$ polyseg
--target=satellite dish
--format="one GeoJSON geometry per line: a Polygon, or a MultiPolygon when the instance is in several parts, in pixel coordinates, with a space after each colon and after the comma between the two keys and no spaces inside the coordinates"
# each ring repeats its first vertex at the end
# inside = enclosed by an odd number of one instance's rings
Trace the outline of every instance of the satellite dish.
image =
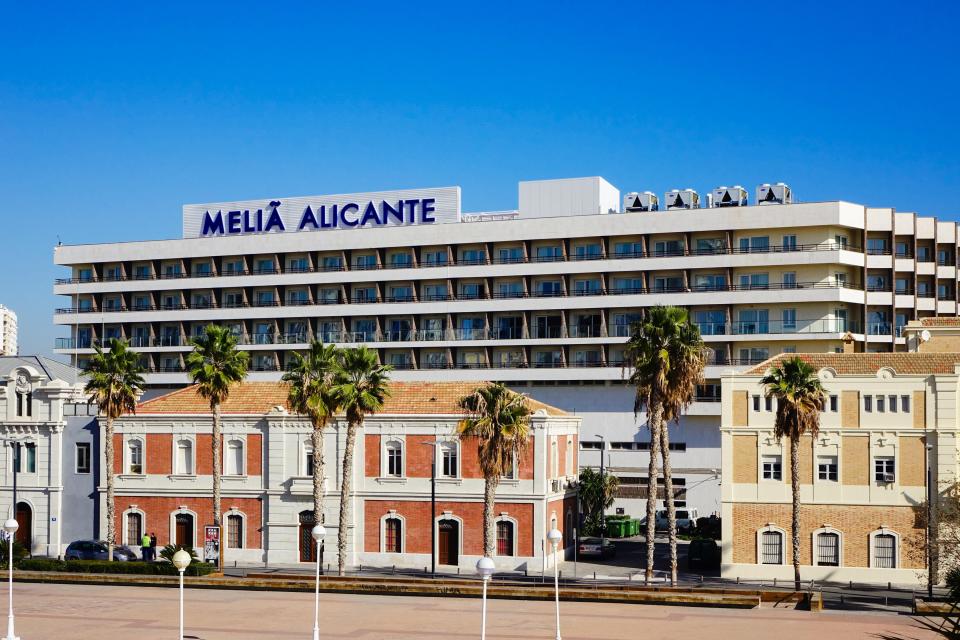
{"type": "Polygon", "coordinates": [[[929,341],[931,337],[931,333],[928,330],[924,329],[920,334],[920,338],[921,342],[925,342],[929,341]]]}

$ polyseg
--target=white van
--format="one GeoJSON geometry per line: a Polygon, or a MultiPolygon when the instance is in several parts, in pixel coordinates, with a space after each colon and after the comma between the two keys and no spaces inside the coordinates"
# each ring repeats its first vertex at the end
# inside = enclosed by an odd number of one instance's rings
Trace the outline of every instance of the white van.
{"type": "MultiPolygon", "coordinates": [[[[678,508],[676,511],[676,523],[678,532],[685,533],[692,531],[699,516],[697,508],[678,508]]],[[[658,531],[666,531],[668,527],[667,509],[661,509],[656,512],[655,526],[658,531]]]]}

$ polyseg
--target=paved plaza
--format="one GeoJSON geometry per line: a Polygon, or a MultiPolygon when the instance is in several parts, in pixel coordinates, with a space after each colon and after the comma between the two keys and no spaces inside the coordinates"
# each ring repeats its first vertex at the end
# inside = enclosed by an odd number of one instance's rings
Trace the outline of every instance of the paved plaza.
{"type": "MultiPolygon", "coordinates": [[[[778,640],[842,638],[848,640],[857,638],[915,640],[938,637],[909,616],[832,612],[816,614],[789,610],[765,609],[749,611],[621,604],[561,603],[564,640],[618,640],[636,637],[682,639],[726,638],[775,633],[778,640]]],[[[174,640],[177,635],[177,590],[164,588],[27,584],[17,583],[16,588],[17,631],[23,640],[79,640],[128,637],[137,640],[174,640]]],[[[479,637],[480,600],[472,599],[321,594],[322,638],[375,640],[408,639],[471,639],[479,637]]],[[[233,640],[247,638],[309,638],[312,628],[313,594],[187,589],[186,636],[203,640],[233,640]]],[[[553,611],[551,602],[490,600],[487,638],[510,640],[553,639],[553,611]]]]}

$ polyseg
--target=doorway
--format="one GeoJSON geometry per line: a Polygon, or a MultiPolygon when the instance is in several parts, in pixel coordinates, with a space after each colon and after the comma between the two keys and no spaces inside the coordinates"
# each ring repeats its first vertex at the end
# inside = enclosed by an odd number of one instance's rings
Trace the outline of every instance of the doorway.
{"type": "Polygon", "coordinates": [[[194,532],[194,520],[191,514],[180,513],[175,516],[175,543],[182,547],[193,548],[195,539],[194,532]]]}
{"type": "MultiPolygon", "coordinates": [[[[299,561],[305,563],[315,563],[317,560],[317,553],[316,544],[312,536],[312,530],[315,524],[314,512],[310,510],[300,512],[299,517],[299,561]]],[[[323,543],[321,543],[321,552],[323,547],[323,543]]]]}
{"type": "Polygon", "coordinates": [[[16,506],[15,518],[19,526],[15,535],[15,541],[21,544],[26,548],[28,552],[32,553],[32,510],[29,504],[22,502],[18,502],[16,506]]]}
{"type": "Polygon", "coordinates": [[[438,526],[438,560],[440,565],[458,565],[459,555],[459,523],[455,520],[448,519],[439,521],[438,526]]]}

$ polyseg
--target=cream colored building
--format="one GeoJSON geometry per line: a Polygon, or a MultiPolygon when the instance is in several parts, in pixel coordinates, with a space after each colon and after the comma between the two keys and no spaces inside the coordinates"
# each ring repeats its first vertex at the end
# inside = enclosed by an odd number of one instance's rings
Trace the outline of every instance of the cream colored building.
{"type": "MultiPolygon", "coordinates": [[[[922,582],[925,574],[925,532],[923,522],[928,467],[938,487],[951,486],[957,479],[957,396],[960,379],[960,353],[922,353],[800,354],[817,369],[827,395],[818,437],[803,437],[800,450],[801,510],[801,575],[804,580],[909,583],[922,582]]],[[[778,443],[772,434],[777,403],[765,399],[760,377],[787,355],[781,355],[738,375],[731,373],[722,380],[722,576],[749,579],[792,578],[790,456],[788,439],[778,443]]]]}
{"type": "Polygon", "coordinates": [[[3,305],[0,305],[0,356],[14,356],[18,354],[17,325],[17,315],[11,310],[3,305]]]}

